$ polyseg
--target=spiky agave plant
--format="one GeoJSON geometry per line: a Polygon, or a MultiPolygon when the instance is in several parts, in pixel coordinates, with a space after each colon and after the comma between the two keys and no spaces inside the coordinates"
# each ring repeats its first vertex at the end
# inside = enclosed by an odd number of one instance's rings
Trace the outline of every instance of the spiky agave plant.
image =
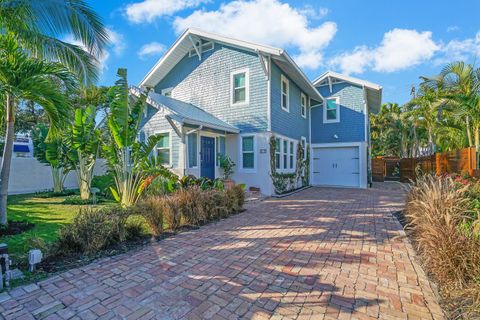
{"type": "Polygon", "coordinates": [[[146,95],[142,93],[139,97],[133,97],[129,95],[129,90],[127,80],[127,69],[118,69],[117,74],[119,78],[109,92],[110,96],[110,111],[107,122],[109,130],[112,140],[110,144],[104,145],[104,149],[107,159],[107,165],[114,175],[115,183],[115,188],[110,188],[115,199],[124,207],[129,207],[135,204],[143,191],[143,185],[145,180],[151,172],[150,169],[156,165],[155,161],[151,159],[151,154],[160,138],[159,136],[150,136],[146,142],[138,141],[137,137],[139,127],[146,101],[146,95]]]}

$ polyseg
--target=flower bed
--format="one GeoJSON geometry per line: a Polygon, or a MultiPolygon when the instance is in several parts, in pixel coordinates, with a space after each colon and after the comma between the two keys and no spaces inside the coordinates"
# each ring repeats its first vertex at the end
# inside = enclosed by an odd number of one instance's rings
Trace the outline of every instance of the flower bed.
{"type": "Polygon", "coordinates": [[[443,299],[443,305],[448,314],[449,318],[459,318],[472,319],[480,316],[480,183],[477,179],[453,175],[438,176],[427,175],[418,179],[416,183],[410,189],[405,210],[407,224],[406,228],[414,243],[427,271],[439,286],[440,293],[443,299]]]}

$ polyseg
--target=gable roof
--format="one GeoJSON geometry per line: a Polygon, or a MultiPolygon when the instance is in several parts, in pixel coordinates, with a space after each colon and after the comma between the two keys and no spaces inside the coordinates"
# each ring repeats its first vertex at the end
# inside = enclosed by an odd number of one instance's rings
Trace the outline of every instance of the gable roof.
{"type": "Polygon", "coordinates": [[[181,35],[163,56],[146,75],[139,85],[141,87],[153,87],[165,77],[173,68],[193,47],[192,42],[198,39],[207,39],[219,43],[225,44],[245,50],[271,57],[282,70],[307,94],[313,99],[321,102],[323,98],[300,68],[296,64],[290,56],[282,49],[231,38],[193,28],[189,28],[181,35]]]}
{"type": "Polygon", "coordinates": [[[324,85],[331,85],[333,79],[361,86],[366,89],[366,100],[371,112],[378,113],[380,109],[382,101],[382,88],[380,85],[360,79],[338,73],[331,71],[327,71],[313,81],[313,85],[316,87],[324,85]]]}
{"type": "MultiPolygon", "coordinates": [[[[241,131],[237,128],[229,124],[200,108],[192,104],[187,103],[150,91],[148,94],[146,103],[157,109],[165,112],[167,116],[180,123],[185,124],[204,126],[213,129],[233,133],[237,133],[241,131]]],[[[139,97],[143,90],[135,87],[130,88],[130,93],[138,97],[139,97]]]]}

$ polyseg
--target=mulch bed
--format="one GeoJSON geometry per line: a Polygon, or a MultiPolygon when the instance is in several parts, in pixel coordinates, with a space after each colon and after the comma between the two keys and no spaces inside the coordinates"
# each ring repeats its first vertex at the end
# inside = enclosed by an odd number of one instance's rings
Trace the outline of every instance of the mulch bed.
{"type": "Polygon", "coordinates": [[[28,231],[34,228],[35,224],[25,221],[9,221],[8,224],[7,228],[0,228],[0,237],[15,235],[28,231]]]}

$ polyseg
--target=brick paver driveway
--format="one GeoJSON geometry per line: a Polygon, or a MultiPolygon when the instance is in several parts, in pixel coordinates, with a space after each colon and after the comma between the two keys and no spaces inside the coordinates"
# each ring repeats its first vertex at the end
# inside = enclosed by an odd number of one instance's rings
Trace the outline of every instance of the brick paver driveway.
{"type": "Polygon", "coordinates": [[[159,319],[268,319],[420,319],[443,318],[426,276],[414,260],[414,252],[404,237],[401,227],[390,213],[402,207],[403,195],[391,191],[312,188],[282,199],[270,199],[252,206],[246,212],[190,232],[183,233],[137,251],[101,260],[87,266],[66,272],[35,285],[31,285],[12,290],[9,295],[0,295],[0,312],[5,318],[28,319],[33,317],[55,319],[61,318],[90,319],[98,318],[159,319]]]}

